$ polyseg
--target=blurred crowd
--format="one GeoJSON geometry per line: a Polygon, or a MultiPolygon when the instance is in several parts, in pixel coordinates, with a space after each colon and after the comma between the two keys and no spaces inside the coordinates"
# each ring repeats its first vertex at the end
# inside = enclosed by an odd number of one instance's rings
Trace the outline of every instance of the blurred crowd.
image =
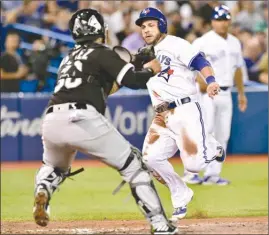
{"type": "Polygon", "coordinates": [[[236,1],[166,1],[162,0],[148,1],[94,1],[60,0],[53,1],[45,0],[34,1],[30,0],[12,1],[1,1],[1,33],[3,38],[1,48],[1,92],[24,91],[52,91],[56,76],[56,72],[48,72],[48,67],[53,65],[56,69],[63,56],[73,44],[69,41],[54,39],[43,35],[28,33],[11,26],[17,23],[25,25],[32,31],[34,26],[40,29],[46,29],[69,37],[68,22],[73,12],[82,8],[92,8],[98,10],[104,17],[109,29],[109,38],[107,44],[111,46],[122,45],[134,53],[144,44],[140,34],[140,29],[134,23],[142,9],[148,6],[159,8],[167,17],[169,34],[181,37],[191,42],[211,29],[210,22],[212,8],[220,4],[225,4],[230,8],[232,15],[232,20],[230,32],[240,40],[246,64],[248,79],[256,82],[268,84],[268,47],[267,43],[268,31],[268,1],[246,1],[242,0],[236,1]],[[21,47],[22,42],[30,43],[33,47],[26,49],[21,47]]]}

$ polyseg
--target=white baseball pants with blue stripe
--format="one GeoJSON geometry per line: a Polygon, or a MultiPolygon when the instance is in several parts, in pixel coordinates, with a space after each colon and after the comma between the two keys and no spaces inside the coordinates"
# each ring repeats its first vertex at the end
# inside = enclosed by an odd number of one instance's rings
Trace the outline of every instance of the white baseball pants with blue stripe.
{"type": "Polygon", "coordinates": [[[214,160],[216,155],[218,152],[217,147],[221,145],[219,144],[212,135],[209,135],[204,122],[204,115],[199,102],[191,102],[186,104],[179,106],[174,109],[156,115],[153,120],[145,139],[143,149],[143,157],[149,168],[159,174],[166,183],[169,189],[170,189],[172,202],[174,208],[185,206],[188,200],[187,195],[187,191],[188,189],[186,185],[174,170],[173,166],[169,163],[168,159],[172,157],[177,151],[179,149],[184,168],[188,171],[193,172],[198,172],[204,169],[208,164],[214,160]]]}

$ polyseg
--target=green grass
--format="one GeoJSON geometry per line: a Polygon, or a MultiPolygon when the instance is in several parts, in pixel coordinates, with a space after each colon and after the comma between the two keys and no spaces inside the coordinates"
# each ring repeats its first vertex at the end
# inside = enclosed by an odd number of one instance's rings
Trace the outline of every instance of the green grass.
{"type": "MultiPolygon", "coordinates": [[[[120,183],[121,179],[118,173],[112,169],[108,168],[86,168],[86,171],[74,177],[74,181],[67,179],[60,188],[60,191],[55,193],[51,202],[51,208],[52,220],[72,220],[135,219],[141,219],[143,218],[134,201],[131,197],[126,201],[130,190],[126,184],[116,196],[112,196],[113,189],[120,183]]],[[[193,200],[189,205],[187,218],[231,217],[264,216],[268,216],[268,168],[267,163],[241,163],[235,164],[225,163],[222,175],[227,177],[232,181],[231,185],[225,187],[217,186],[189,186],[194,189],[195,195],[193,200]]],[[[18,170],[14,171],[5,171],[1,172],[1,220],[18,221],[32,220],[33,193],[35,170],[18,170]]],[[[170,199],[170,194],[167,188],[156,182],[157,187],[164,205],[166,212],[170,216],[172,212],[172,207],[170,199]]],[[[182,173],[182,166],[176,166],[177,172],[182,173]]]]}

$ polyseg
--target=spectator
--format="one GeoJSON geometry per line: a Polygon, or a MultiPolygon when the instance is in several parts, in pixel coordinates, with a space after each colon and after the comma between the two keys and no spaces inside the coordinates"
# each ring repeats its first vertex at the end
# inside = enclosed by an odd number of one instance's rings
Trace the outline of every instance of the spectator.
{"type": "Polygon", "coordinates": [[[193,18],[193,23],[192,30],[195,34],[197,37],[201,37],[204,34],[209,31],[211,27],[209,22],[208,24],[207,21],[204,20],[204,18],[198,15],[194,15],[193,18]]]}
{"type": "Polygon", "coordinates": [[[249,71],[249,78],[250,80],[265,84],[268,84],[268,52],[266,52],[261,58],[257,65],[256,69],[254,68],[253,67],[251,71],[249,71]]]}
{"type": "Polygon", "coordinates": [[[133,25],[132,28],[133,33],[132,33],[125,38],[122,43],[122,46],[126,48],[133,54],[135,54],[138,50],[140,48],[144,46],[145,44],[143,39],[141,35],[140,28],[136,26],[133,25]]]}
{"type": "Polygon", "coordinates": [[[155,0],[156,8],[157,8],[161,11],[166,15],[167,13],[165,6],[165,4],[164,0],[155,0]]]}
{"type": "Polygon", "coordinates": [[[257,34],[262,33],[262,37],[265,38],[265,33],[268,29],[268,3],[266,2],[261,5],[262,13],[263,13],[262,16],[262,20],[258,22],[257,23],[254,28],[254,30],[257,34]]]}
{"type": "Polygon", "coordinates": [[[20,81],[25,78],[28,73],[28,69],[23,63],[21,58],[17,52],[17,50],[19,47],[20,39],[19,35],[15,32],[9,32],[6,38],[5,45],[5,51],[1,56],[1,92],[19,92],[20,88],[20,81]]]}
{"type": "Polygon", "coordinates": [[[50,44],[50,42],[46,42],[43,40],[37,40],[33,42],[33,47],[28,56],[28,61],[30,69],[31,75],[28,77],[32,80],[36,80],[37,82],[37,86],[35,91],[39,91],[43,90],[47,83],[48,74],[47,69],[51,59],[56,57],[60,55],[59,54],[58,47],[56,47],[50,44]]]}
{"type": "Polygon", "coordinates": [[[255,26],[260,22],[263,20],[260,13],[256,10],[255,5],[253,1],[242,1],[243,7],[243,11],[240,12],[236,15],[235,22],[238,22],[241,26],[242,27],[247,28],[251,30],[254,30],[255,26]]]}
{"type": "Polygon", "coordinates": [[[268,32],[267,30],[265,34],[266,40],[265,38],[266,46],[265,44],[266,48],[265,51],[266,51],[262,56],[260,60],[256,63],[256,66],[253,66],[249,71],[249,78],[250,80],[266,84],[268,84],[268,40],[268,32]]]}
{"type": "Polygon", "coordinates": [[[220,5],[220,2],[218,1],[208,1],[207,3],[200,7],[197,14],[203,19],[205,25],[208,24],[210,25],[211,24],[211,20],[212,12],[215,7],[220,5]]]}
{"type": "MultiPolygon", "coordinates": [[[[237,36],[241,43],[243,48],[245,48],[248,41],[252,39],[251,38],[254,36],[254,32],[248,29],[246,29],[241,27],[240,26],[238,30],[238,34],[237,36]]],[[[236,24],[238,24],[237,22],[236,24]]]]}
{"type": "Polygon", "coordinates": [[[235,21],[237,15],[242,11],[243,11],[243,1],[245,0],[237,0],[239,1],[229,2],[231,1],[226,1],[226,5],[231,9],[231,17],[233,20],[234,23],[234,19],[235,21]]]}
{"type": "Polygon", "coordinates": [[[79,6],[79,1],[77,0],[57,0],[55,1],[57,5],[57,6],[61,8],[65,8],[72,12],[74,12],[78,10],[79,6]]]}
{"type": "Polygon", "coordinates": [[[23,12],[24,6],[24,1],[20,0],[22,1],[2,1],[1,4],[1,22],[6,23],[4,24],[9,24],[14,23],[17,21],[17,17],[23,12]]]}
{"type": "MultiPolygon", "coordinates": [[[[62,34],[66,35],[70,35],[69,25],[69,21],[71,17],[71,13],[67,8],[65,9],[61,9],[58,11],[55,24],[51,27],[51,31],[62,34]]],[[[57,39],[56,44],[60,49],[62,53],[67,53],[65,52],[75,44],[73,43],[65,42],[58,40],[57,39]]]]}
{"type": "Polygon", "coordinates": [[[182,27],[181,16],[179,11],[177,9],[169,14],[169,19],[170,23],[168,27],[168,33],[175,36],[183,38],[187,35],[188,31],[182,27]]]}
{"type": "Polygon", "coordinates": [[[194,5],[189,2],[185,1],[182,1],[184,4],[181,5],[179,10],[181,17],[181,24],[183,28],[184,29],[188,31],[191,29],[192,24],[192,18],[194,10],[195,10],[194,5]]]}
{"type": "Polygon", "coordinates": [[[24,8],[22,14],[18,15],[17,22],[23,24],[25,24],[41,28],[43,28],[43,16],[45,12],[45,1],[43,0],[39,0],[41,1],[27,1],[29,2],[25,3],[24,8]]]}
{"type": "Polygon", "coordinates": [[[235,22],[231,24],[230,31],[231,34],[236,37],[239,38],[239,36],[241,32],[241,27],[239,23],[235,22]]]}
{"type": "Polygon", "coordinates": [[[119,44],[121,44],[124,39],[130,34],[132,33],[131,29],[131,25],[132,21],[131,23],[132,9],[130,8],[123,10],[122,13],[124,25],[124,29],[116,33],[116,34],[119,44]]]}
{"type": "Polygon", "coordinates": [[[260,43],[257,37],[252,37],[251,39],[246,42],[243,48],[243,55],[245,59],[248,70],[252,68],[251,67],[255,65],[255,63],[259,60],[263,53],[263,51],[260,43]]]}
{"type": "Polygon", "coordinates": [[[70,12],[73,12],[79,9],[85,8],[89,8],[90,6],[90,2],[88,1],[67,0],[66,0],[59,0],[55,1],[47,1],[46,4],[46,14],[44,14],[44,21],[49,24],[53,24],[56,23],[57,19],[57,13],[62,9],[66,9],[70,12]]]}
{"type": "Polygon", "coordinates": [[[1,22],[3,22],[5,24],[11,24],[16,22],[17,20],[17,16],[21,14],[23,12],[24,6],[23,1],[4,1],[2,2],[1,3],[1,22]]]}

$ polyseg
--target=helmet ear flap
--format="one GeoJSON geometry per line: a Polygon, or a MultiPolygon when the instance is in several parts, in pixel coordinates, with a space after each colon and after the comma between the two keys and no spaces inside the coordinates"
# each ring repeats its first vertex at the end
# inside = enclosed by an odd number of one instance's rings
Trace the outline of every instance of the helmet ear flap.
{"type": "Polygon", "coordinates": [[[158,19],[158,26],[161,33],[167,33],[167,24],[164,22],[162,22],[162,19],[158,19]]]}

